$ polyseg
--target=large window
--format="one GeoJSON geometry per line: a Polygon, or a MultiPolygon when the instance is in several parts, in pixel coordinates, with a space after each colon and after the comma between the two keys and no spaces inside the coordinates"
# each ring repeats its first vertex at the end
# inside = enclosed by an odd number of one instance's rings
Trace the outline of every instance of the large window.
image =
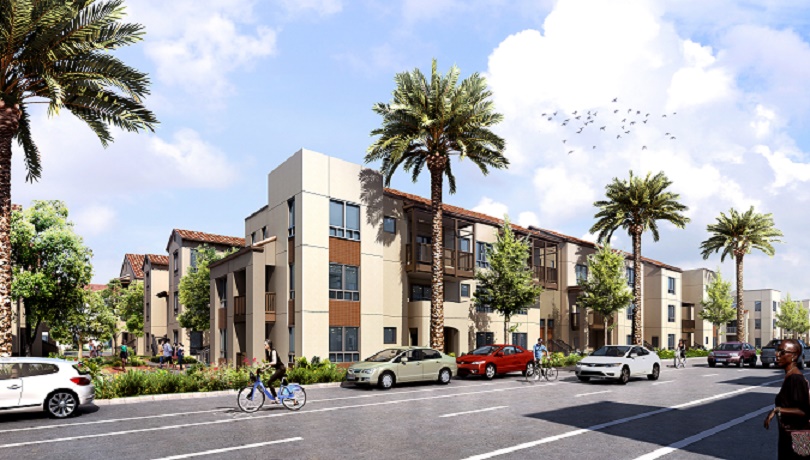
{"type": "Polygon", "coordinates": [[[754,302],[755,306],[755,311],[761,311],[762,307],[762,302],[760,301],[756,301],[754,302]]]}
{"type": "Polygon", "coordinates": [[[295,233],[295,202],[294,198],[288,200],[288,237],[294,237],[295,233]]]}
{"type": "Polygon", "coordinates": [[[755,329],[760,330],[761,328],[761,319],[755,319],[755,329]]]}
{"type": "Polygon", "coordinates": [[[470,296],[470,285],[468,284],[460,284],[460,296],[465,298],[469,298],[470,296]]]}
{"type": "Polygon", "coordinates": [[[675,294],[675,278],[671,277],[668,277],[668,293],[671,294],[675,294]]]}
{"type": "Polygon", "coordinates": [[[179,291],[175,291],[174,293],[174,297],[173,310],[175,316],[177,316],[179,312],[179,305],[180,307],[179,298],[179,291]]]}
{"type": "Polygon", "coordinates": [[[329,298],[339,300],[359,301],[359,267],[353,266],[330,263],[329,270],[329,298]]]}
{"type": "Polygon", "coordinates": [[[626,319],[631,320],[633,319],[634,309],[634,304],[631,303],[626,309],[626,319]]]}
{"type": "Polygon", "coordinates": [[[396,232],[396,219],[392,217],[385,216],[384,218],[383,227],[384,232],[395,234],[396,232]]]}
{"type": "Polygon", "coordinates": [[[634,286],[635,280],[635,275],[634,268],[630,267],[626,267],[626,276],[628,283],[628,284],[631,288],[634,286]]]}
{"type": "MultiPolygon", "coordinates": [[[[495,310],[487,303],[480,303],[476,302],[476,312],[481,313],[493,313],[495,310]]],[[[487,299],[486,290],[481,287],[476,287],[476,293],[479,299],[487,299]]]]}
{"type": "Polygon", "coordinates": [[[476,252],[475,256],[476,260],[476,266],[480,268],[491,268],[487,256],[488,252],[492,250],[492,244],[483,242],[476,242],[476,252]]]}
{"type": "Polygon", "coordinates": [[[349,204],[341,201],[330,200],[330,236],[360,241],[360,209],[358,205],[349,204]]]}
{"type": "Polygon", "coordinates": [[[675,306],[673,305],[668,305],[668,322],[675,322],[675,306]]]}
{"type": "Polygon", "coordinates": [[[575,266],[575,270],[576,280],[577,284],[581,284],[587,281],[588,275],[588,268],[586,265],[578,264],[575,266]]]}
{"type": "Polygon", "coordinates": [[[351,362],[359,361],[359,350],[358,345],[359,331],[359,327],[329,327],[329,360],[334,363],[351,362]]]}
{"type": "Polygon", "coordinates": [[[295,299],[295,265],[293,264],[289,264],[289,299],[291,300],[295,299]]]}
{"type": "Polygon", "coordinates": [[[674,349],[675,345],[675,334],[668,334],[668,349],[674,349]]]}
{"type": "Polygon", "coordinates": [[[494,332],[476,332],[476,348],[479,348],[483,346],[493,344],[494,342],[494,332]]]}
{"type": "Polygon", "coordinates": [[[192,269],[196,269],[197,265],[198,252],[196,248],[192,248],[190,252],[190,266],[192,269]]]}
{"type": "Polygon", "coordinates": [[[775,312],[777,311],[777,303],[778,302],[774,301],[772,303],[772,311],[775,312]]]}
{"type": "Polygon", "coordinates": [[[173,254],[173,269],[176,274],[179,270],[179,252],[176,250],[173,254]]]}
{"type": "Polygon", "coordinates": [[[384,327],[384,344],[397,344],[397,338],[396,327],[384,327]]]}
{"type": "Polygon", "coordinates": [[[513,345],[517,345],[523,347],[524,349],[527,348],[527,333],[513,333],[512,336],[512,343],[513,345]]]}
{"type": "Polygon", "coordinates": [[[425,285],[411,284],[411,301],[431,301],[432,287],[429,285],[425,285]]]}

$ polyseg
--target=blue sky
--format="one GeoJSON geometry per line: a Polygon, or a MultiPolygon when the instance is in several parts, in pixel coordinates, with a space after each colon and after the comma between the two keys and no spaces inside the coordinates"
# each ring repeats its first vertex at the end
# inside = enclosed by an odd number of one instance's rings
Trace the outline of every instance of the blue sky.
{"type": "MultiPolygon", "coordinates": [[[[458,191],[445,202],[518,221],[589,239],[594,206],[610,178],[663,170],[690,209],[691,224],[683,231],[663,223],[660,242],[644,241],[643,255],[684,268],[719,266],[719,256],[703,262],[697,249],[718,213],[733,207],[771,213],[786,238],[773,259],[754,253],[746,258],[746,288],[774,288],[798,298],[810,298],[805,269],[810,250],[805,242],[810,175],[807,155],[810,63],[810,7],[793,2],[576,0],[570,1],[429,0],[390,1],[306,0],[250,1],[224,0],[128,0],[129,20],[146,25],[146,40],[116,53],[129,64],[149,73],[153,83],[148,105],[162,121],[156,133],[144,135],[118,134],[116,142],[105,151],[87,128],[67,113],[51,119],[34,111],[34,133],[43,155],[42,181],[28,185],[18,151],[13,168],[13,202],[27,205],[33,199],[65,199],[78,229],[94,252],[95,282],[103,283],[118,275],[124,253],[164,253],[171,230],[175,227],[243,237],[245,217],[266,203],[266,174],[301,147],[360,163],[379,119],[371,110],[372,103],[390,100],[394,73],[417,68],[427,71],[434,56],[442,71],[458,64],[464,77],[478,71],[488,78],[497,110],[506,118],[495,130],[506,139],[512,167],[483,179],[468,162],[457,166],[458,191]],[[602,114],[581,133],[541,114],[555,112],[569,118],[588,109],[602,114]],[[631,130],[612,113],[621,107],[653,114],[649,122],[631,130]]],[[[427,197],[427,175],[414,185],[407,174],[397,174],[393,187],[427,197]]],[[[617,235],[614,245],[629,249],[627,236],[617,235]]],[[[730,278],[734,267],[727,261],[721,268],[730,278]]]]}

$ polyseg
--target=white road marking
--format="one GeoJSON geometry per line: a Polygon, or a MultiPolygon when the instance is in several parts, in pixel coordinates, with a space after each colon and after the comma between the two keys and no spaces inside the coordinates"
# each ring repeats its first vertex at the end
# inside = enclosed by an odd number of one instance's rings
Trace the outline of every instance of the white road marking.
{"type": "Polygon", "coordinates": [[[705,374],[701,376],[703,377],[716,376],[720,374],[718,374],[714,373],[716,374],[705,374]]]}
{"type": "Polygon", "coordinates": [[[605,391],[601,391],[588,393],[578,394],[573,397],[580,397],[598,394],[609,393],[613,392],[611,390],[607,390],[605,391]]]}
{"type": "Polygon", "coordinates": [[[683,439],[668,446],[654,451],[639,457],[634,460],[654,460],[709,437],[734,426],[772,410],[773,406],[770,405],[744,415],[712,428],[683,439]]]}
{"type": "Polygon", "coordinates": [[[290,438],[273,441],[249,444],[234,447],[217,449],[187,454],[177,455],[168,457],[164,457],[156,460],[177,460],[201,456],[208,455],[217,454],[239,450],[261,447],[269,445],[304,440],[300,437],[293,438],[290,438]]]}
{"type": "Polygon", "coordinates": [[[487,408],[483,409],[468,411],[456,413],[441,415],[440,418],[451,417],[475,413],[484,412],[495,410],[508,407],[509,406],[497,406],[495,407],[487,408]]]}
{"type": "Polygon", "coordinates": [[[671,381],[659,381],[652,384],[653,386],[658,385],[666,384],[674,382],[674,380],[669,380],[671,381]]]}
{"type": "Polygon", "coordinates": [[[483,460],[507,454],[563,439],[603,429],[632,421],[649,417],[656,415],[718,399],[721,399],[757,388],[770,385],[776,383],[781,383],[784,379],[779,379],[748,387],[672,406],[662,408],[628,417],[607,422],[545,438],[508,447],[485,453],[465,458],[464,460],[483,460]]]}

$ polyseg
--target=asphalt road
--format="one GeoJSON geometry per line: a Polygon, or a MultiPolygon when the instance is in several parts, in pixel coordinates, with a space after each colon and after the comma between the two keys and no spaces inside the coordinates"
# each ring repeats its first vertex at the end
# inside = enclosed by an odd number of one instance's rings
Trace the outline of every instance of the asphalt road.
{"type": "Polygon", "coordinates": [[[347,459],[351,458],[426,459],[542,458],[547,459],[706,459],[775,459],[776,429],[765,431],[761,424],[773,401],[783,377],[781,369],[707,367],[704,360],[690,358],[689,367],[676,370],[665,365],[658,382],[636,379],[625,386],[606,382],[581,383],[569,372],[562,372],[557,383],[527,383],[517,374],[490,380],[454,379],[449,385],[425,384],[404,385],[388,391],[351,387],[309,388],[307,405],[298,413],[273,404],[252,415],[239,412],[234,396],[178,400],[97,407],[83,407],[79,416],[66,420],[53,420],[39,414],[0,415],[0,459],[57,458],[176,459],[187,458],[246,459],[347,459]]]}

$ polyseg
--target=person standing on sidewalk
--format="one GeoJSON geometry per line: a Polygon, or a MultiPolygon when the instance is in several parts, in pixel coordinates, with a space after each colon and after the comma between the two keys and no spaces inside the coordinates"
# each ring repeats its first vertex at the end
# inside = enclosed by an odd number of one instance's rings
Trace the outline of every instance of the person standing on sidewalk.
{"type": "Polygon", "coordinates": [[[175,348],[176,350],[177,364],[179,368],[179,370],[183,371],[183,361],[185,356],[183,344],[182,343],[178,343],[175,348]]]}
{"type": "Polygon", "coordinates": [[[686,358],[685,354],[686,350],[684,339],[680,339],[676,348],[675,353],[675,368],[681,367],[685,367],[685,362],[686,364],[685,358],[686,358]]]}
{"type": "Polygon", "coordinates": [[[125,367],[127,363],[128,355],[128,348],[126,344],[122,344],[120,347],[120,351],[121,367],[122,371],[125,371],[125,367]]]}
{"type": "Polygon", "coordinates": [[[165,361],[171,366],[172,362],[172,355],[173,351],[171,346],[167,340],[164,340],[162,348],[163,348],[163,352],[160,363],[160,367],[162,368],[165,361]]]}

